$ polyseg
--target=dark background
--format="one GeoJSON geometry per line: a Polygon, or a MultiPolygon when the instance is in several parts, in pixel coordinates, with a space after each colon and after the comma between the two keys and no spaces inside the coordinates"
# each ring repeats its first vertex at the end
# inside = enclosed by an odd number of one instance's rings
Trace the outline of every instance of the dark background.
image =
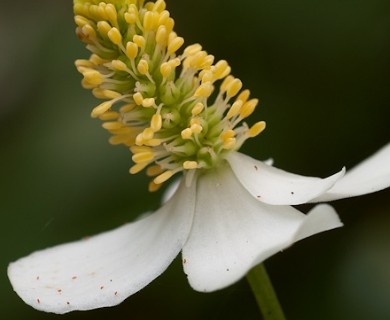
{"type": "MultiPolygon", "coordinates": [[[[198,42],[218,59],[228,59],[233,71],[262,103],[250,121],[266,120],[268,127],[264,134],[246,144],[242,150],[259,159],[274,158],[276,166],[304,175],[326,176],[337,171],[343,166],[351,167],[390,141],[390,94],[389,87],[390,65],[390,2],[386,0],[330,0],[324,1],[302,0],[168,0],[168,8],[176,21],[176,32],[185,38],[187,44],[198,42]]],[[[13,291],[6,276],[6,264],[35,250],[109,229],[131,220],[141,213],[158,207],[160,194],[147,193],[147,180],[143,174],[127,175],[131,154],[123,147],[112,147],[107,143],[108,134],[89,115],[96,102],[90,93],[80,87],[81,77],[74,68],[74,59],[87,57],[88,53],[75,36],[71,0],[49,0],[19,1],[3,0],[0,12],[0,171],[1,256],[0,265],[0,314],[10,319],[53,319],[61,316],[39,312],[24,304],[13,291]]],[[[310,319],[390,319],[390,189],[379,193],[359,198],[339,201],[333,203],[346,225],[342,228],[312,237],[269,259],[266,264],[288,318],[301,320],[310,319]]],[[[86,312],[75,312],[61,317],[68,319],[259,319],[257,308],[245,280],[218,292],[207,294],[198,293],[189,288],[178,259],[159,279],[117,307],[86,312]]]]}

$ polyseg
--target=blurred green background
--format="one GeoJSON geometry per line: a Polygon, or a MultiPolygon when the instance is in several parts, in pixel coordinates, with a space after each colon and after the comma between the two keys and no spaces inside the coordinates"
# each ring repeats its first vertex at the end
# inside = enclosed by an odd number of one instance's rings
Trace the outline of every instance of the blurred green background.
{"type": "MultiPolygon", "coordinates": [[[[302,0],[167,0],[169,9],[176,22],[176,31],[186,39],[186,43],[200,42],[207,51],[220,59],[228,59],[233,71],[262,103],[252,121],[260,118],[267,121],[268,127],[265,133],[245,145],[244,151],[258,159],[274,158],[276,166],[305,175],[327,176],[344,166],[351,167],[390,141],[390,2],[386,0],[330,0],[324,1],[302,0]]],[[[35,250],[109,229],[131,220],[141,213],[158,207],[161,193],[150,195],[147,191],[148,180],[141,174],[132,177],[126,173],[130,164],[130,153],[123,147],[112,147],[107,143],[108,134],[88,115],[96,102],[89,92],[82,89],[73,62],[76,58],[84,58],[89,55],[75,35],[71,0],[46,0],[24,1],[2,0],[0,15],[1,48],[0,53],[0,185],[1,243],[0,278],[0,315],[10,319],[53,319],[61,316],[36,311],[22,302],[13,291],[6,276],[6,264],[35,250]]],[[[359,198],[337,201],[334,205],[345,223],[345,227],[310,238],[269,259],[266,264],[288,318],[301,320],[310,319],[390,319],[390,190],[359,198]]],[[[190,288],[181,269],[180,261],[176,260],[168,271],[146,288],[117,307],[87,312],[75,312],[61,317],[67,319],[259,319],[257,308],[245,280],[218,292],[207,294],[197,293],[190,288]]]]}

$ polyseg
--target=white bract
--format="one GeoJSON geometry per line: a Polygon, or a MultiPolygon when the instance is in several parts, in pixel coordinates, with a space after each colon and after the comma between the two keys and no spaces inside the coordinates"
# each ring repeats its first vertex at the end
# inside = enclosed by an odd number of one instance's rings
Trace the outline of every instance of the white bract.
{"type": "Polygon", "coordinates": [[[179,56],[178,51],[185,41],[173,31],[174,23],[163,0],[145,3],[141,0],[112,0],[105,2],[98,0],[75,0],[74,9],[78,35],[92,53],[90,58],[76,61],[77,70],[83,75],[82,85],[91,90],[95,97],[105,100],[92,110],[92,117],[104,120],[103,127],[111,133],[110,144],[124,144],[131,150],[134,164],[130,169],[131,175],[144,170],[152,179],[148,189],[155,191],[175,174],[181,173],[183,177],[176,189],[170,189],[166,202],[158,211],[139,220],[116,229],[87,239],[39,251],[10,264],[8,274],[14,289],[25,302],[40,310],[57,313],[64,313],[74,310],[86,310],[115,305],[144,287],[161,274],[181,251],[184,270],[194,290],[208,292],[226,287],[240,279],[254,266],[301,239],[342,225],[333,208],[327,205],[317,205],[306,215],[291,206],[305,203],[350,197],[380,190],[390,185],[390,146],[386,147],[346,175],[344,169],[325,179],[301,176],[286,172],[237,152],[245,141],[258,135],[265,129],[265,121],[258,121],[250,127],[245,121],[255,110],[259,100],[250,98],[250,90],[242,90],[242,81],[230,75],[231,68],[224,59],[217,62],[198,44],[187,46],[179,56]]]}

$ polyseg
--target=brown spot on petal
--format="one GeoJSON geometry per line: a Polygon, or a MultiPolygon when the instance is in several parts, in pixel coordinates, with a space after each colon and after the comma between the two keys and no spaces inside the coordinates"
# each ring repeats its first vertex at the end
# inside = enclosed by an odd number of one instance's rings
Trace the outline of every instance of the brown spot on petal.
{"type": "Polygon", "coordinates": [[[72,279],[73,280],[77,279],[77,276],[73,276],[72,279]]]}
{"type": "Polygon", "coordinates": [[[57,289],[57,292],[60,293],[62,292],[62,289],[57,289]]]}
{"type": "Polygon", "coordinates": [[[257,172],[258,168],[255,164],[254,166],[254,167],[257,172]]]}
{"type": "Polygon", "coordinates": [[[69,300],[68,302],[66,302],[67,305],[71,305],[70,304],[69,300]]]}
{"type": "Polygon", "coordinates": [[[118,294],[118,292],[116,290],[114,294],[116,297],[118,294]]]}
{"type": "Polygon", "coordinates": [[[104,287],[105,286],[100,286],[101,291],[104,287]]]}
{"type": "Polygon", "coordinates": [[[291,191],[291,195],[294,195],[294,193],[295,192],[291,191]]]}
{"type": "Polygon", "coordinates": [[[38,276],[37,275],[36,280],[39,280],[41,278],[38,276]]]}
{"type": "Polygon", "coordinates": [[[259,199],[260,197],[261,199],[261,195],[260,195],[255,196],[259,199]]]}
{"type": "Polygon", "coordinates": [[[187,261],[184,257],[183,262],[184,265],[187,261]]]}
{"type": "Polygon", "coordinates": [[[37,303],[40,304],[40,300],[41,299],[37,298],[37,303]]]}

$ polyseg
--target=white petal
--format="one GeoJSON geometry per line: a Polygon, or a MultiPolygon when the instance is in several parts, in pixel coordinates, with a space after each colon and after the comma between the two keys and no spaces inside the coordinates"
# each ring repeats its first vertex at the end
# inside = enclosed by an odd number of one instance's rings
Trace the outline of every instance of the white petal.
{"type": "Polygon", "coordinates": [[[231,166],[237,178],[242,184],[256,199],[265,203],[277,205],[296,205],[305,203],[322,194],[332,187],[344,174],[344,169],[337,173],[325,179],[303,176],[290,173],[265,164],[246,155],[236,152],[231,152],[226,159],[231,166]]]}
{"type": "Polygon", "coordinates": [[[26,303],[40,310],[57,313],[64,313],[74,310],[85,310],[116,305],[132,294],[143,288],[163,272],[180,251],[188,236],[192,221],[195,201],[195,184],[189,189],[183,184],[169,202],[155,213],[141,220],[123,226],[117,229],[83,240],[54,247],[34,253],[11,264],[8,269],[8,275],[15,290],[26,303]]]}
{"type": "Polygon", "coordinates": [[[328,201],[357,196],[372,193],[386,188],[390,186],[390,144],[388,144],[373,155],[356,166],[352,169],[347,171],[344,177],[337,181],[335,185],[324,194],[314,199],[313,202],[328,201]]]}
{"type": "MultiPolygon", "coordinates": [[[[198,180],[196,208],[193,225],[189,238],[183,249],[183,265],[191,286],[197,291],[211,291],[223,288],[235,282],[244,276],[252,267],[281,250],[289,246],[296,240],[312,233],[330,229],[334,218],[332,209],[329,222],[326,218],[326,210],[322,210],[322,219],[312,219],[293,208],[289,206],[277,206],[265,204],[254,199],[238,181],[228,165],[220,166],[217,172],[201,176],[198,180]],[[311,226],[304,227],[307,220],[311,226]]],[[[339,220],[332,227],[340,226],[339,220]]]]}

